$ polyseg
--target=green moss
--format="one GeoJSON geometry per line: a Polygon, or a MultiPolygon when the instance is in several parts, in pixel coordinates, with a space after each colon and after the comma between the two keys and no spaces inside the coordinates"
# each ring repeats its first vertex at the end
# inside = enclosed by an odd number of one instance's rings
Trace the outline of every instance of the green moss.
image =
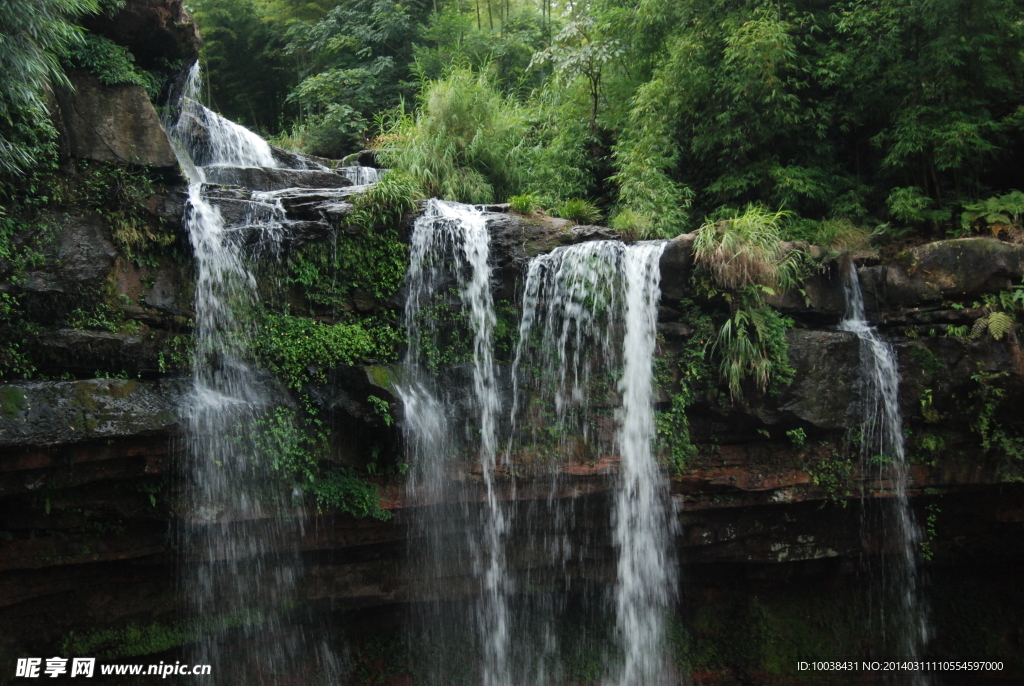
{"type": "Polygon", "coordinates": [[[0,417],[7,419],[12,419],[17,417],[27,406],[27,399],[20,389],[7,385],[0,385],[0,417]]]}

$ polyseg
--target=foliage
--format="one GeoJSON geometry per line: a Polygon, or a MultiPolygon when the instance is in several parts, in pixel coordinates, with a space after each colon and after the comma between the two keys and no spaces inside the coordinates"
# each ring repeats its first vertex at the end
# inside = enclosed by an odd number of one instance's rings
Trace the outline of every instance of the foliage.
{"type": "Polygon", "coordinates": [[[380,149],[378,156],[385,165],[402,169],[414,178],[425,195],[472,203],[486,203],[505,199],[521,191],[526,171],[526,143],[523,112],[517,105],[499,93],[484,74],[476,74],[466,69],[455,69],[447,77],[427,84],[419,99],[419,109],[416,115],[399,110],[391,118],[378,142],[380,149]]]}
{"type": "Polygon", "coordinates": [[[26,323],[22,315],[19,298],[8,293],[0,293],[0,342],[0,378],[17,377],[28,378],[36,371],[28,354],[30,348],[28,344],[26,323]]]}
{"type": "Polygon", "coordinates": [[[1014,433],[1010,432],[1005,421],[1000,419],[998,414],[1005,402],[1006,390],[1001,385],[1008,374],[1004,372],[987,372],[979,371],[970,377],[978,385],[971,394],[975,407],[974,418],[971,425],[981,438],[981,446],[985,453],[997,448],[1006,456],[1019,460],[1024,460],[1024,438],[1019,433],[1020,425],[1015,420],[1014,433]]]}
{"type": "Polygon", "coordinates": [[[510,197],[509,201],[512,211],[516,213],[528,216],[533,214],[538,206],[537,198],[531,194],[523,194],[510,197]]]}
{"type": "Polygon", "coordinates": [[[81,160],[70,199],[100,214],[110,225],[115,243],[130,257],[138,262],[171,246],[175,240],[175,227],[167,220],[154,218],[145,208],[145,203],[155,191],[156,179],[147,169],[140,170],[124,163],[112,163],[81,160]]]}
{"type": "Polygon", "coordinates": [[[307,411],[302,418],[293,410],[279,406],[257,420],[255,442],[257,452],[270,460],[270,468],[296,481],[301,488],[312,493],[320,506],[332,506],[358,517],[370,516],[383,520],[390,519],[391,513],[380,508],[377,486],[359,477],[351,469],[323,468],[319,464],[328,456],[328,438],[315,414],[307,411]]]}
{"type": "Polygon", "coordinates": [[[698,231],[694,246],[694,259],[710,270],[718,284],[724,288],[733,289],[759,285],[771,288],[781,287],[786,288],[793,284],[799,262],[795,253],[784,254],[781,244],[781,224],[788,215],[784,212],[773,212],[759,205],[748,205],[743,213],[734,218],[715,223],[708,222],[698,231]]]}
{"type": "Polygon", "coordinates": [[[584,199],[576,198],[570,198],[558,205],[555,211],[557,215],[562,218],[568,219],[578,224],[595,224],[600,221],[601,217],[600,210],[592,203],[584,199]]]}
{"type": "Polygon", "coordinates": [[[253,341],[253,348],[265,367],[279,376],[293,389],[298,389],[309,379],[324,379],[324,370],[340,364],[349,365],[366,360],[393,355],[393,341],[388,339],[385,332],[369,331],[360,323],[327,324],[309,318],[264,312],[260,322],[259,333],[253,341]]]}
{"type": "Polygon", "coordinates": [[[997,235],[1001,229],[1012,226],[1020,229],[1021,214],[1024,214],[1024,194],[1018,190],[1014,190],[1009,193],[998,197],[992,197],[977,203],[964,205],[964,211],[961,216],[961,224],[963,229],[990,227],[993,233],[997,235]]]}
{"type": "Polygon", "coordinates": [[[670,407],[656,415],[656,424],[659,443],[667,449],[671,465],[677,473],[681,473],[688,463],[697,453],[697,448],[691,439],[689,420],[686,411],[698,398],[710,392],[713,385],[713,370],[707,358],[707,346],[715,332],[711,319],[690,302],[683,302],[684,320],[691,328],[692,332],[679,353],[659,362],[657,380],[660,387],[669,393],[670,407]],[[666,373],[671,367],[680,371],[678,378],[669,377],[666,373]]]}
{"type": "Polygon", "coordinates": [[[995,311],[987,314],[975,320],[971,332],[971,338],[979,338],[987,332],[994,340],[1000,340],[1005,336],[1013,333],[1015,326],[1013,318],[1007,313],[999,311],[995,311]]]}
{"type": "Polygon", "coordinates": [[[790,438],[794,446],[798,449],[802,448],[806,442],[806,433],[803,428],[798,428],[786,431],[786,435],[790,438]]]}
{"type": "Polygon", "coordinates": [[[772,383],[788,383],[793,379],[794,369],[788,365],[786,330],[792,326],[792,320],[783,317],[770,307],[737,308],[720,329],[716,337],[710,344],[714,352],[720,357],[720,372],[728,387],[731,397],[735,400],[743,396],[742,381],[750,376],[761,393],[767,391],[772,383]]]}
{"type": "Polygon", "coordinates": [[[124,47],[117,44],[105,37],[86,32],[82,41],[70,47],[66,59],[71,66],[87,69],[95,75],[101,83],[108,85],[125,84],[133,84],[143,86],[151,100],[156,100],[167,75],[142,69],[135,64],[134,56],[124,47]]]}
{"type": "Polygon", "coordinates": [[[292,250],[288,255],[286,281],[301,286],[312,305],[340,308],[355,294],[364,294],[372,298],[391,298],[402,284],[408,263],[408,248],[399,238],[398,227],[403,216],[415,209],[418,192],[411,178],[398,171],[391,171],[368,191],[355,197],[353,211],[346,221],[349,230],[339,233],[333,243],[311,243],[292,250]]]}
{"type": "Polygon", "coordinates": [[[59,59],[69,47],[81,41],[81,29],[72,22],[80,14],[97,12],[99,8],[96,0],[3,0],[0,5],[0,70],[5,76],[0,82],[0,173],[20,175],[37,161],[31,134],[22,127],[34,128],[46,116],[45,92],[50,85],[69,86],[68,80],[59,66],[59,59]]]}
{"type": "Polygon", "coordinates": [[[390,519],[392,513],[380,507],[378,491],[375,485],[356,476],[351,469],[343,468],[326,469],[313,483],[311,489],[321,504],[332,506],[358,517],[371,517],[384,521],[390,519]]]}
{"type": "Polygon", "coordinates": [[[870,232],[866,228],[858,226],[848,219],[843,218],[818,221],[805,219],[795,223],[785,233],[786,238],[792,240],[802,240],[825,249],[837,252],[847,252],[868,246],[871,236],[870,232]]]}

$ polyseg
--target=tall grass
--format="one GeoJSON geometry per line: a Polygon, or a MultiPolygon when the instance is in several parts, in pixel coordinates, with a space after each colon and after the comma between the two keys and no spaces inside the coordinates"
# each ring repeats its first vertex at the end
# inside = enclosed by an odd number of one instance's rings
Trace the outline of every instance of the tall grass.
{"type": "Polygon", "coordinates": [[[727,289],[738,289],[750,286],[761,286],[771,288],[787,288],[795,282],[800,256],[793,253],[786,254],[781,244],[782,226],[789,213],[783,211],[775,212],[760,205],[751,204],[738,216],[722,221],[705,223],[698,232],[694,245],[695,260],[710,271],[718,285],[727,289]]]}
{"type": "Polygon", "coordinates": [[[416,114],[400,110],[383,123],[384,132],[378,139],[378,157],[384,165],[403,170],[413,177],[426,195],[470,203],[486,203],[505,199],[522,191],[528,170],[529,150],[526,127],[526,115],[521,107],[498,91],[484,74],[478,74],[466,69],[456,69],[443,78],[429,83],[421,93],[416,114]]]}

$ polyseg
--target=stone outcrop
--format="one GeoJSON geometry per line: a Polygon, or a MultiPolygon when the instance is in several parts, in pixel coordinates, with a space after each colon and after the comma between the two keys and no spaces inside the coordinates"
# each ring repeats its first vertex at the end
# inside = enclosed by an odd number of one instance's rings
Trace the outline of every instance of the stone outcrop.
{"type": "Polygon", "coordinates": [[[1012,285],[1019,285],[1024,275],[1024,247],[1000,241],[994,238],[974,237],[934,242],[913,248],[899,255],[891,262],[861,269],[864,290],[882,310],[915,307],[937,303],[947,300],[958,301],[978,298],[982,294],[1008,289],[1012,285]]]}
{"type": "Polygon", "coordinates": [[[144,89],[134,84],[102,85],[95,76],[86,72],[77,72],[69,75],[72,91],[62,91],[59,98],[62,121],[71,155],[75,158],[146,166],[161,170],[177,170],[178,164],[170,143],[160,124],[159,117],[144,89]]]}

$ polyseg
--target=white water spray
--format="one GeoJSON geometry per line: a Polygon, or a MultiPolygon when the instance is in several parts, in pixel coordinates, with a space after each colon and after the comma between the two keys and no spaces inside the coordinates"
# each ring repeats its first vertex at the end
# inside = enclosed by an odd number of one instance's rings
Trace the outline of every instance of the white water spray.
{"type": "Polygon", "coordinates": [[[283,485],[274,473],[275,449],[259,439],[266,418],[277,416],[279,389],[272,386],[253,364],[248,346],[252,326],[245,316],[257,303],[256,280],[248,265],[262,250],[278,251],[282,207],[256,196],[242,225],[230,226],[206,193],[204,169],[209,166],[276,166],[269,145],[255,134],[203,108],[194,98],[199,86],[198,66],[193,69],[178,120],[166,128],[190,182],[185,224],[196,259],[195,331],[193,361],[193,392],[185,412],[190,461],[187,489],[190,512],[183,530],[183,550],[187,563],[183,581],[202,636],[194,661],[211,664],[216,679],[227,684],[300,676],[307,682],[332,682],[340,670],[323,637],[312,637],[285,616],[286,609],[297,605],[303,568],[294,543],[302,534],[305,515],[299,493],[283,485]],[[239,626],[245,656],[226,656],[216,631],[239,626]]]}

